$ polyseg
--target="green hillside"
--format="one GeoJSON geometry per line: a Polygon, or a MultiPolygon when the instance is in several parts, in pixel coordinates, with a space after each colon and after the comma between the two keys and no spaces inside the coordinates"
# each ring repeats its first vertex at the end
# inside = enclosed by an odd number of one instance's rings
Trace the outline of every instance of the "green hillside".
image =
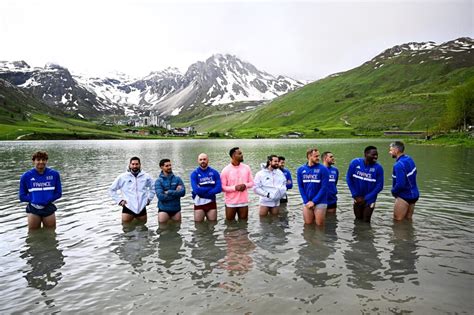
{"type": "Polygon", "coordinates": [[[467,53],[462,53],[448,59],[427,59],[426,56],[407,53],[388,59],[375,58],[359,67],[309,84],[298,90],[277,99],[269,104],[251,112],[237,113],[222,112],[188,122],[196,126],[198,130],[229,132],[238,137],[268,136],[278,136],[293,131],[301,132],[308,137],[333,136],[343,136],[353,134],[371,134],[378,135],[387,130],[422,131],[437,129],[444,116],[447,97],[454,88],[474,77],[474,57],[467,53]]]}

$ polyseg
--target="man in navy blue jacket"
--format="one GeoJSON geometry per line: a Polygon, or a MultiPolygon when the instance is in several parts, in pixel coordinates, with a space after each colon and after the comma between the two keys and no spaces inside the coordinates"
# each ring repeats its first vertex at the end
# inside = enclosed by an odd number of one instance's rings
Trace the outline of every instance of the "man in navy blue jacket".
{"type": "Polygon", "coordinates": [[[192,196],[194,203],[194,220],[197,222],[202,222],[206,217],[208,221],[217,221],[217,214],[216,195],[222,191],[221,181],[219,172],[209,166],[209,159],[206,153],[201,153],[198,157],[198,161],[199,167],[192,172],[190,176],[192,191],[192,196]]]}
{"type": "Polygon", "coordinates": [[[323,165],[319,163],[320,159],[320,155],[317,148],[307,149],[307,156],[308,162],[297,169],[297,178],[298,186],[303,202],[303,216],[305,224],[311,224],[315,222],[319,226],[324,225],[327,206],[327,190],[329,179],[328,169],[323,165]]]}
{"type": "Polygon", "coordinates": [[[354,212],[356,219],[362,220],[366,222],[370,222],[372,214],[374,210],[378,193],[383,189],[384,179],[383,169],[381,165],[377,163],[378,155],[377,147],[369,146],[364,149],[364,158],[357,158],[351,161],[348,171],[346,175],[346,180],[354,200],[354,212]]]}
{"type": "Polygon", "coordinates": [[[404,154],[405,147],[403,143],[399,141],[391,142],[389,152],[392,157],[396,159],[396,161],[393,167],[392,180],[392,185],[391,194],[395,197],[394,212],[394,219],[398,221],[405,219],[411,220],[414,212],[415,204],[419,197],[419,192],[416,181],[417,173],[416,165],[411,157],[404,154]]]}
{"type": "MultiPolygon", "coordinates": [[[[286,184],[286,189],[288,190],[293,188],[293,182],[291,173],[289,169],[285,168],[285,160],[286,160],[284,156],[278,156],[279,166],[280,170],[282,171],[285,176],[287,181],[286,184]]],[[[286,193],[282,199],[280,199],[280,207],[288,202],[288,198],[286,193]]]]}
{"type": "Polygon", "coordinates": [[[171,161],[168,159],[163,159],[158,163],[162,171],[155,183],[155,191],[158,198],[158,219],[159,223],[165,223],[170,219],[174,221],[181,221],[181,205],[180,200],[185,194],[185,187],[183,182],[180,177],[174,175],[172,171],[171,161]]]}
{"type": "Polygon", "coordinates": [[[21,177],[20,181],[19,198],[21,202],[28,202],[26,209],[28,216],[28,227],[30,230],[40,228],[42,223],[44,228],[55,228],[56,224],[55,212],[57,209],[53,202],[62,196],[62,190],[60,176],[58,172],[53,169],[47,168],[48,154],[43,151],[37,151],[32,157],[34,168],[24,173],[21,177]]]}
{"type": "Polygon", "coordinates": [[[328,202],[327,213],[335,213],[337,208],[337,186],[339,175],[338,169],[334,166],[335,162],[335,158],[333,153],[329,151],[325,151],[322,155],[323,164],[328,168],[329,175],[328,194],[328,202]]]}

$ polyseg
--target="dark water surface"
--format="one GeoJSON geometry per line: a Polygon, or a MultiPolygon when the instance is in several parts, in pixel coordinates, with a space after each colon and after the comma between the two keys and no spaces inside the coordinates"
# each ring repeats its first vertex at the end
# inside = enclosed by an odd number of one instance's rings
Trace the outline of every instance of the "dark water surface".
{"type": "Polygon", "coordinates": [[[474,241],[472,228],[474,220],[474,149],[448,148],[408,145],[407,152],[417,163],[421,198],[417,204],[413,223],[394,224],[392,220],[393,199],[390,194],[392,160],[388,153],[388,140],[351,140],[248,140],[95,141],[0,142],[0,284],[0,313],[105,313],[272,314],[332,313],[355,314],[367,313],[472,314],[474,310],[474,241]],[[218,198],[219,211],[217,224],[194,224],[188,174],[197,166],[196,157],[201,151],[209,154],[212,167],[221,170],[229,161],[227,153],[232,146],[241,146],[245,160],[255,173],[267,155],[272,153],[286,155],[288,165],[294,176],[296,168],[304,162],[306,148],[313,145],[334,152],[340,173],[338,214],[328,218],[325,230],[304,226],[297,187],[290,191],[288,209],[277,217],[258,218],[257,197],[252,193],[248,223],[225,223],[222,195],[218,198]],[[107,189],[117,175],[125,170],[128,159],[135,154],[141,158],[143,168],[156,178],[159,172],[158,160],[171,157],[174,171],[184,179],[188,193],[183,200],[183,223],[160,229],[157,223],[156,197],[148,211],[148,224],[123,227],[120,220],[121,212],[108,196],[107,189]],[[19,203],[17,195],[20,175],[32,166],[30,156],[37,149],[47,150],[50,156],[49,166],[61,171],[64,196],[57,202],[57,231],[27,232],[25,205],[19,203]],[[379,196],[371,225],[354,224],[350,195],[344,179],[351,158],[362,156],[365,145],[374,144],[379,148],[379,161],[385,169],[385,188],[379,196]]]}

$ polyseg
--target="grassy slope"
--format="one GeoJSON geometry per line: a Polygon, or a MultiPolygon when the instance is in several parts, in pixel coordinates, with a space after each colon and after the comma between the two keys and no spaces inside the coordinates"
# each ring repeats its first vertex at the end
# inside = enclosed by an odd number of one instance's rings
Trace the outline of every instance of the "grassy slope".
{"type": "Polygon", "coordinates": [[[252,112],[203,118],[189,122],[201,130],[231,131],[234,135],[242,137],[263,136],[276,136],[291,131],[299,131],[310,137],[331,136],[345,136],[358,133],[371,134],[381,134],[381,130],[401,130],[424,131],[437,128],[444,114],[446,98],[453,88],[474,76],[474,66],[464,65],[460,67],[438,62],[419,63],[415,60],[410,63],[404,63],[399,60],[387,60],[382,68],[374,69],[373,64],[366,64],[342,74],[315,82],[275,100],[270,104],[252,112]],[[316,133],[315,128],[321,130],[316,133]]]}

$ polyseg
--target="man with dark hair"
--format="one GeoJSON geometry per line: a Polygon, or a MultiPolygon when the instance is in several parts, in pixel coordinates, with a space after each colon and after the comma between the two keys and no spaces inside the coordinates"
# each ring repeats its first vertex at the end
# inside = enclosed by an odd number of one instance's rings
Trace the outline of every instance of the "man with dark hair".
{"type": "Polygon", "coordinates": [[[160,160],[159,165],[162,171],[155,183],[155,189],[158,199],[158,219],[159,223],[165,223],[169,220],[177,221],[181,221],[181,207],[180,200],[185,194],[185,187],[183,182],[180,177],[173,175],[171,161],[167,159],[160,160]]]}
{"type": "Polygon", "coordinates": [[[239,219],[244,220],[248,219],[248,189],[253,186],[253,178],[251,170],[249,166],[243,163],[243,154],[239,147],[235,147],[230,150],[229,154],[231,158],[231,163],[224,168],[221,173],[221,177],[222,189],[225,195],[226,220],[234,220],[236,213],[239,219]]]}
{"type": "Polygon", "coordinates": [[[374,210],[378,193],[383,189],[384,175],[383,169],[381,165],[377,163],[378,155],[377,148],[373,146],[367,146],[364,151],[365,158],[357,158],[351,161],[346,176],[346,180],[354,201],[354,212],[356,219],[365,221],[370,223],[371,217],[374,210]]]}
{"type": "MultiPolygon", "coordinates": [[[[280,170],[282,171],[285,176],[286,180],[286,189],[288,190],[293,188],[293,184],[292,179],[291,172],[286,168],[285,167],[286,162],[284,161],[286,160],[284,156],[278,156],[279,166],[280,170]]],[[[288,198],[286,192],[280,201],[280,204],[284,203],[285,205],[288,201],[288,198]]]]}
{"type": "Polygon", "coordinates": [[[405,219],[411,220],[413,216],[415,205],[419,197],[419,192],[416,181],[417,173],[416,166],[412,158],[404,153],[405,147],[403,143],[399,141],[391,142],[389,152],[392,157],[396,159],[396,161],[393,167],[392,180],[392,186],[391,193],[395,198],[393,218],[398,221],[405,219]]]}
{"type": "Polygon", "coordinates": [[[329,173],[328,194],[328,204],[327,213],[335,213],[337,208],[337,186],[339,175],[338,169],[334,166],[335,162],[335,158],[333,152],[327,151],[322,154],[323,165],[327,167],[329,173]]]}
{"type": "Polygon", "coordinates": [[[59,172],[53,169],[46,167],[48,160],[48,154],[43,151],[37,151],[32,157],[34,168],[24,173],[21,177],[20,181],[19,198],[21,202],[28,202],[26,209],[28,220],[28,226],[29,230],[38,229],[42,225],[46,228],[56,228],[56,223],[55,212],[57,209],[53,202],[62,196],[62,187],[59,172]]]}
{"type": "Polygon", "coordinates": [[[207,154],[201,153],[198,158],[199,167],[192,172],[190,176],[192,191],[192,196],[194,203],[194,221],[199,222],[204,221],[205,217],[209,221],[217,221],[217,214],[216,195],[222,191],[222,187],[219,172],[209,166],[209,159],[207,154]]]}
{"type": "Polygon", "coordinates": [[[319,163],[320,159],[319,149],[315,148],[310,148],[306,153],[308,162],[297,169],[297,176],[298,186],[303,202],[303,216],[305,224],[311,224],[315,223],[319,226],[324,226],[327,206],[327,192],[329,176],[327,168],[323,165],[319,163]]]}
{"type": "Polygon", "coordinates": [[[254,192],[260,196],[259,204],[260,204],[259,212],[260,216],[265,216],[269,213],[274,215],[278,214],[279,210],[280,199],[286,194],[286,178],[279,168],[278,156],[274,155],[271,155],[267,157],[266,167],[262,163],[262,170],[256,173],[254,180],[254,192]]]}
{"type": "Polygon", "coordinates": [[[109,193],[112,198],[118,205],[122,206],[122,223],[128,223],[136,219],[143,222],[147,222],[147,212],[146,208],[154,198],[155,192],[153,188],[153,178],[145,172],[141,170],[141,163],[139,157],[132,157],[129,162],[129,165],[127,171],[119,175],[112,184],[109,189],[109,193]],[[122,192],[119,195],[118,191],[122,192]]]}

